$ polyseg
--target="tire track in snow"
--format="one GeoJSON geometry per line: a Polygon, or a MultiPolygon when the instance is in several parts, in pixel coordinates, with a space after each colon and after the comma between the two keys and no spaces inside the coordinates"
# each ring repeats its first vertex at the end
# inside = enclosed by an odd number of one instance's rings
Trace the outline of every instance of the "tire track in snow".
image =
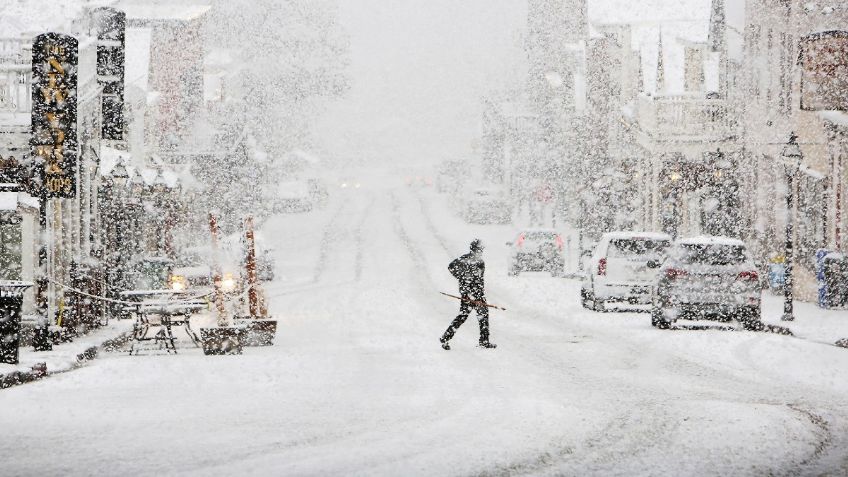
{"type": "Polygon", "coordinates": [[[800,414],[810,422],[817,430],[817,434],[819,441],[815,443],[814,451],[811,455],[800,462],[799,467],[788,474],[795,475],[799,475],[807,473],[803,469],[812,467],[824,454],[826,450],[832,446],[833,440],[833,434],[830,428],[828,421],[821,416],[811,411],[796,404],[786,404],[791,409],[800,414]]]}
{"type": "MultiPolygon", "coordinates": [[[[679,409],[677,402],[717,399],[730,404],[752,405],[763,404],[783,406],[786,401],[761,402],[751,399],[760,383],[749,376],[740,376],[725,369],[678,356],[661,367],[671,375],[708,377],[709,382],[726,382],[722,392],[701,391],[681,396],[679,392],[658,391],[655,386],[623,381],[615,377],[592,376],[580,371],[569,373],[568,378],[576,386],[592,389],[605,389],[616,388],[624,395],[637,397],[627,400],[627,412],[615,414],[604,419],[606,426],[586,439],[570,444],[561,441],[565,438],[552,440],[550,449],[536,455],[518,459],[513,463],[484,470],[477,475],[514,475],[594,469],[596,473],[615,472],[618,463],[648,451],[660,451],[670,443],[663,443],[680,423],[669,411],[679,409]],[[735,396],[727,396],[727,389],[736,389],[735,396]]],[[[526,360],[538,363],[538,369],[569,369],[567,355],[551,346],[535,346],[516,340],[512,345],[522,351],[526,360]]],[[[435,226],[424,199],[419,193],[415,193],[426,230],[446,253],[451,254],[444,237],[435,226]]],[[[399,236],[415,262],[422,267],[425,261],[421,252],[398,218],[399,236]]],[[[547,315],[545,321],[552,325],[562,320],[546,311],[516,306],[510,308],[513,314],[540,317],[547,315]]],[[[621,342],[621,336],[606,333],[607,337],[625,348],[641,356],[645,353],[644,344],[621,342]]],[[[824,452],[832,438],[828,437],[816,445],[816,453],[801,464],[808,468],[824,452]]],[[[823,422],[807,417],[815,424],[823,422]]],[[[827,431],[821,430],[819,434],[828,436],[827,431]]],[[[397,197],[392,198],[397,210],[397,197]]],[[[634,364],[631,369],[642,368],[634,364]]]]}
{"type": "MultiPolygon", "coordinates": [[[[583,442],[601,453],[595,460],[602,463],[635,453],[640,450],[650,447],[673,424],[667,420],[658,423],[659,419],[654,419],[657,413],[646,414],[647,418],[634,423],[632,411],[612,417],[604,429],[583,442]],[[639,439],[627,441],[634,433],[638,435],[655,435],[657,439],[639,439]],[[625,449],[613,449],[612,445],[624,443],[625,449]],[[613,428],[620,431],[612,434],[613,428]],[[629,426],[626,432],[622,426],[629,426]]],[[[574,453],[574,446],[555,444],[552,448],[542,453],[525,459],[521,459],[512,464],[482,471],[479,475],[502,475],[531,474],[563,464],[574,453]]],[[[542,365],[532,366],[542,374],[551,369],[571,369],[564,353],[549,350],[520,341],[515,341],[515,347],[521,350],[527,362],[534,362],[542,365]]],[[[576,387],[597,389],[604,386],[603,381],[614,381],[613,385],[620,389],[630,387],[629,395],[645,391],[610,378],[604,379],[579,370],[568,374],[568,379],[574,382],[576,387]]],[[[424,221],[425,227],[449,257],[452,251],[443,236],[435,226],[420,194],[415,193],[424,221]]],[[[414,260],[422,266],[424,265],[423,256],[403,227],[398,216],[401,238],[414,260]]],[[[523,307],[515,307],[510,310],[515,314],[530,316],[539,314],[528,310],[521,311],[523,307]]],[[[392,194],[393,207],[398,214],[397,198],[392,194]]],[[[662,410],[662,406],[656,405],[655,409],[662,410]]],[[[645,411],[649,411],[646,406],[641,406],[645,411]]],[[[555,317],[548,317],[556,322],[555,317]]]]}
{"type": "MultiPolygon", "coordinates": [[[[421,270],[427,270],[426,261],[422,253],[414,246],[406,229],[402,222],[400,215],[400,205],[396,195],[393,191],[389,193],[392,217],[394,225],[394,230],[414,264],[421,270]]],[[[431,285],[436,286],[428,272],[427,275],[431,285]]],[[[420,279],[421,274],[416,274],[420,279]]]]}
{"type": "Polygon", "coordinates": [[[362,233],[365,221],[366,221],[370,214],[377,199],[372,197],[365,209],[357,225],[355,230],[356,252],[354,269],[355,271],[355,281],[359,282],[362,280],[364,252],[363,233],[362,233]]]}
{"type": "Polygon", "coordinates": [[[337,251],[338,245],[347,236],[352,236],[355,245],[354,258],[354,277],[352,281],[360,281],[362,276],[364,248],[362,233],[363,226],[372,209],[375,200],[373,196],[358,212],[358,219],[352,222],[348,219],[356,212],[349,210],[356,201],[344,200],[325,226],[320,244],[319,258],[314,271],[312,283],[320,282],[326,271],[328,263],[332,254],[337,251]],[[353,224],[352,231],[346,229],[345,224],[353,224]]]}
{"type": "Polygon", "coordinates": [[[332,243],[337,239],[336,224],[342,215],[342,212],[349,207],[350,201],[343,201],[335,211],[325,226],[323,232],[322,237],[319,243],[319,257],[313,273],[313,283],[319,282],[325,270],[332,243]]]}
{"type": "Polygon", "coordinates": [[[448,256],[451,257],[453,249],[448,244],[444,238],[438,231],[433,222],[429,209],[426,205],[424,199],[419,192],[415,191],[415,195],[419,202],[422,218],[423,216],[425,226],[430,232],[448,256]]]}

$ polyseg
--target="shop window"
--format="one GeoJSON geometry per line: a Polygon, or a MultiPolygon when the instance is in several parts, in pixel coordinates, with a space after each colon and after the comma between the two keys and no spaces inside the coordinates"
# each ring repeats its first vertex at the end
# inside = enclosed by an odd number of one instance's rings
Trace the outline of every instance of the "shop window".
{"type": "Polygon", "coordinates": [[[21,217],[12,213],[5,212],[0,215],[0,279],[5,280],[21,280],[22,263],[21,260],[22,249],[21,230],[21,217]]]}
{"type": "Polygon", "coordinates": [[[801,173],[798,177],[797,229],[796,234],[798,245],[798,263],[809,267],[813,267],[816,250],[825,246],[825,183],[823,179],[801,173]]]}

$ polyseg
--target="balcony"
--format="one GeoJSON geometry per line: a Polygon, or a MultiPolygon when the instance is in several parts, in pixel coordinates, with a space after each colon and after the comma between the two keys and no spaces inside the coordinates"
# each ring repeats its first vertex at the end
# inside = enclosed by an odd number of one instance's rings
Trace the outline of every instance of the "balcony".
{"type": "Polygon", "coordinates": [[[649,96],[643,95],[638,98],[637,119],[640,131],[650,140],[658,142],[718,142],[732,139],[736,136],[737,122],[724,99],[708,99],[700,95],[671,95],[649,96]]]}
{"type": "Polygon", "coordinates": [[[9,69],[13,67],[18,68],[22,66],[28,68],[30,67],[31,59],[32,40],[23,38],[7,38],[0,37],[0,69],[9,69]]]}

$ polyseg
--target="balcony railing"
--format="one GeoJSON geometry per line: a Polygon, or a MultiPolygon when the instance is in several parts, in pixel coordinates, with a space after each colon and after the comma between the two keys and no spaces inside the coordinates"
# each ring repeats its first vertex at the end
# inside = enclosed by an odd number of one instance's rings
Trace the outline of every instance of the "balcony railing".
{"type": "Polygon", "coordinates": [[[31,48],[32,40],[24,38],[0,38],[0,68],[4,65],[29,65],[31,61],[31,48]]]}
{"type": "Polygon", "coordinates": [[[639,96],[638,119],[640,129],[656,140],[721,140],[730,138],[735,135],[737,121],[732,116],[725,99],[707,99],[700,95],[696,96],[689,95],[639,96]]]}

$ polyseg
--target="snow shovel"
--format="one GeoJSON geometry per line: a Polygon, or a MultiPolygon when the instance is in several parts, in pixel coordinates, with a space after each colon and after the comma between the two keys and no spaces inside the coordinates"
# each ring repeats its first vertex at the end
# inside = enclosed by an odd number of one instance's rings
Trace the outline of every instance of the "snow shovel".
{"type": "Polygon", "coordinates": [[[454,298],[468,303],[474,305],[480,306],[480,305],[504,311],[506,311],[506,308],[486,303],[482,301],[477,300],[473,300],[450,294],[443,292],[439,292],[446,296],[454,298]]]}

